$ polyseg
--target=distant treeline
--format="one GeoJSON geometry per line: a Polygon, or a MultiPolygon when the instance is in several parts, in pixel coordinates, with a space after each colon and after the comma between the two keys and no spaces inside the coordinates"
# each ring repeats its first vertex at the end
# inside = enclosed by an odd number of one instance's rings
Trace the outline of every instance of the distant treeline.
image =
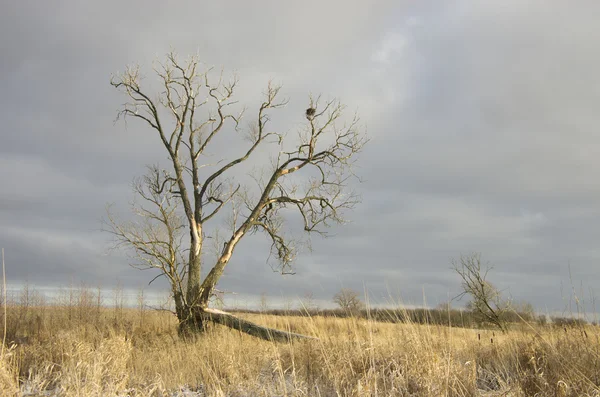
{"type": "MultiPolygon", "coordinates": [[[[281,316],[316,316],[345,318],[350,317],[369,319],[382,322],[427,324],[438,325],[448,325],[454,327],[477,328],[485,328],[491,325],[479,319],[476,313],[467,310],[451,309],[426,309],[422,308],[406,309],[373,308],[368,310],[364,309],[352,312],[336,309],[324,309],[314,310],[294,309],[290,310],[276,309],[262,310],[235,309],[233,311],[258,314],[260,313],[281,316]]],[[[503,314],[505,323],[519,323],[526,322],[541,325],[552,325],[562,327],[570,327],[581,326],[588,323],[586,320],[569,317],[551,317],[529,313],[511,311],[503,314]]]]}
{"type": "MultiPolygon", "coordinates": [[[[119,285],[108,294],[99,288],[91,288],[84,285],[58,289],[56,295],[50,298],[26,283],[20,290],[13,290],[7,297],[6,306],[22,310],[21,314],[26,316],[28,308],[63,307],[67,309],[69,318],[74,317],[82,318],[91,313],[107,308],[112,308],[121,316],[126,308],[136,308],[140,310],[147,308],[158,308],[172,312],[172,302],[166,297],[157,306],[155,297],[150,298],[140,289],[134,302],[127,302],[127,295],[119,285]]],[[[477,313],[467,309],[446,308],[445,304],[432,309],[418,308],[374,308],[354,310],[332,309],[318,309],[314,307],[307,309],[273,309],[257,310],[232,308],[228,310],[243,313],[261,313],[282,316],[316,316],[345,318],[347,317],[368,318],[381,322],[427,324],[471,328],[486,328],[494,326],[483,321],[477,313]]],[[[556,316],[536,315],[531,305],[517,305],[528,310],[509,310],[502,314],[504,323],[514,324],[526,322],[541,325],[551,325],[563,328],[581,326],[590,322],[573,316],[556,316]]],[[[0,309],[4,306],[2,293],[0,295],[0,309]]],[[[593,320],[592,324],[599,325],[593,320]]]]}

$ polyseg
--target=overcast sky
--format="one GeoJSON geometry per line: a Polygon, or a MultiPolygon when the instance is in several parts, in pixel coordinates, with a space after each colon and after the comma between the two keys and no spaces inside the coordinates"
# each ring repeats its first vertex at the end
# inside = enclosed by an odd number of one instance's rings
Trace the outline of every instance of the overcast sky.
{"type": "Polygon", "coordinates": [[[475,250],[494,266],[489,278],[514,299],[530,301],[540,310],[563,310],[573,284],[587,298],[600,292],[600,137],[598,120],[600,102],[598,1],[351,1],[149,1],[21,1],[5,2],[0,17],[0,245],[6,249],[8,282],[17,284],[26,280],[38,286],[64,286],[71,280],[111,288],[118,282],[129,288],[143,287],[155,275],[130,269],[124,251],[108,252],[110,236],[100,230],[107,202],[125,213],[132,198],[130,183],[147,165],[167,158],[157,137],[140,123],[113,123],[124,97],[109,85],[110,76],[137,62],[150,80],[152,63],[173,49],[183,56],[197,53],[206,65],[238,72],[241,99],[255,105],[270,78],[282,84],[291,104],[275,119],[288,131],[297,128],[310,93],[339,98],[352,110],[357,109],[371,140],[359,161],[363,202],[347,216],[349,224],[336,228],[331,239],[313,239],[313,252],[303,252],[296,265],[296,276],[281,277],[266,264],[268,244],[241,244],[218,287],[252,300],[264,291],[268,296],[295,298],[309,292],[325,302],[342,286],[369,291],[376,302],[401,298],[405,303],[434,305],[458,294],[460,281],[450,269],[450,259],[475,250]]]}

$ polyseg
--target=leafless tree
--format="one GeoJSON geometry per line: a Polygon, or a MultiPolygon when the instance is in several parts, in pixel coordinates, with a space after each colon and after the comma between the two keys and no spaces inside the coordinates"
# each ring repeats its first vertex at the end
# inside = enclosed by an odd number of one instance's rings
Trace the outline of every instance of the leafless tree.
{"type": "Polygon", "coordinates": [[[260,295],[259,302],[259,309],[261,313],[264,313],[268,311],[269,309],[269,300],[267,295],[266,292],[262,292],[260,295]]]}
{"type": "Polygon", "coordinates": [[[184,293],[185,273],[186,267],[181,265],[185,262],[184,250],[185,226],[184,219],[178,212],[178,201],[172,193],[175,183],[165,171],[161,171],[157,166],[150,166],[146,175],[134,181],[133,186],[135,197],[142,201],[132,204],[132,210],[136,216],[134,220],[126,222],[117,219],[111,211],[107,211],[109,231],[115,236],[117,245],[133,249],[134,257],[130,265],[141,270],[152,269],[158,269],[161,273],[156,277],[164,276],[168,279],[178,318],[185,316],[185,298],[184,293]]]}
{"type": "Polygon", "coordinates": [[[136,119],[146,124],[160,140],[168,155],[170,165],[167,170],[154,166],[149,168],[148,174],[134,184],[134,191],[141,200],[134,208],[139,221],[123,223],[110,214],[108,223],[118,242],[133,249],[136,267],[158,269],[170,282],[181,331],[198,330],[207,319],[236,327],[231,315],[209,308],[210,299],[239,241],[248,234],[263,232],[271,242],[271,253],[278,261],[278,271],[290,274],[299,242],[284,232],[288,213],[296,211],[307,235],[314,233],[325,235],[329,224],[343,222],[343,212],[354,207],[360,198],[347,187],[355,157],[366,142],[366,136],[360,131],[357,115],[342,124],[344,106],[336,100],[327,101],[309,97],[309,108],[315,110],[295,136],[275,131],[271,127],[272,112],[287,105],[287,101],[280,98],[280,86],[269,84],[254,119],[244,128],[241,123],[244,111],[234,112],[237,78],[226,83],[221,72],[215,79],[211,70],[200,71],[201,65],[195,57],[181,63],[171,52],[155,69],[161,89],[158,95],[152,94],[143,84],[139,68],[130,68],[111,79],[111,84],[126,95],[127,101],[119,113],[120,117],[136,119]],[[255,178],[256,185],[234,182],[233,171],[265,151],[260,149],[271,146],[271,168],[263,175],[255,178]],[[234,139],[239,132],[247,139],[248,147],[236,157],[209,161],[216,135],[230,134],[227,139],[234,139]],[[229,219],[230,231],[215,233],[215,224],[229,219]],[[213,260],[209,261],[207,239],[218,243],[213,260]]]}
{"type": "Polygon", "coordinates": [[[529,322],[534,320],[536,316],[535,308],[530,302],[524,301],[517,301],[511,300],[511,310],[518,314],[519,318],[524,321],[529,322]]]}
{"type": "Polygon", "coordinates": [[[309,291],[305,292],[300,301],[300,310],[301,310],[309,314],[316,313],[320,312],[319,311],[319,306],[316,300],[312,291],[309,291]]]}
{"type": "Polygon", "coordinates": [[[474,253],[469,255],[462,255],[458,260],[452,259],[452,264],[453,268],[462,279],[462,293],[456,297],[460,299],[467,294],[471,299],[466,307],[482,322],[486,322],[496,326],[503,331],[506,331],[505,316],[510,307],[510,303],[502,298],[500,291],[486,279],[491,266],[482,266],[481,253],[474,253]]]}
{"type": "Polygon", "coordinates": [[[352,314],[356,314],[364,307],[364,303],[360,299],[360,294],[352,289],[347,288],[343,288],[333,296],[333,302],[337,304],[341,309],[348,313],[352,314]]]}

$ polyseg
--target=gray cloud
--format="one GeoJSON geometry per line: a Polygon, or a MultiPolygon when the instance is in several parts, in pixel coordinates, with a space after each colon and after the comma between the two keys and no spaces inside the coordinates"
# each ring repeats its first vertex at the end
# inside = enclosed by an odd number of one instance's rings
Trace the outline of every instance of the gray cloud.
{"type": "MultiPolygon", "coordinates": [[[[144,172],[144,165],[167,160],[156,137],[139,123],[113,123],[123,97],[107,83],[111,74],[139,62],[151,82],[151,63],[172,47],[182,55],[197,53],[209,65],[237,71],[241,79],[239,100],[252,107],[270,78],[282,83],[291,105],[276,117],[275,126],[287,131],[298,127],[309,92],[340,97],[352,110],[358,109],[372,139],[356,170],[365,181],[353,187],[364,193],[363,203],[349,215],[350,224],[334,228],[332,238],[313,240],[314,251],[299,258],[296,276],[281,278],[265,265],[267,243],[258,237],[240,246],[220,286],[250,297],[259,293],[301,295],[308,291],[327,301],[341,285],[363,290],[365,286],[380,300],[393,291],[412,303],[422,302],[423,289],[430,304],[457,294],[459,282],[450,269],[450,257],[478,250],[494,265],[493,280],[517,299],[529,300],[538,306],[562,309],[561,285],[569,284],[569,262],[575,283],[597,284],[600,186],[595,175],[600,166],[600,140],[596,132],[596,106],[600,98],[597,77],[600,61],[595,48],[600,35],[594,16],[599,6],[593,2],[569,4],[517,0],[495,4],[412,2],[238,2],[234,5],[181,2],[177,10],[163,2],[150,1],[141,6],[108,1],[91,4],[66,0],[50,5],[24,1],[7,6],[0,17],[0,84],[4,94],[0,102],[0,242],[6,249],[11,280],[57,285],[65,284],[70,277],[107,285],[118,279],[134,288],[150,280],[151,275],[128,269],[124,252],[106,253],[109,237],[100,232],[105,203],[115,203],[116,210],[126,214],[132,178],[144,172]]],[[[218,152],[241,149],[226,137],[217,143],[218,152]]]]}

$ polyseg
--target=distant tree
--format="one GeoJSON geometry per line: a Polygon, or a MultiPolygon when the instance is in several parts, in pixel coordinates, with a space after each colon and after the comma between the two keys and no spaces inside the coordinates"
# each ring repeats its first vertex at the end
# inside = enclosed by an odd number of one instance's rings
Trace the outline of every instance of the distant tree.
{"type": "Polygon", "coordinates": [[[259,310],[264,313],[265,312],[267,311],[269,307],[268,301],[268,297],[266,293],[267,292],[262,292],[259,299],[259,310]]]}
{"type": "Polygon", "coordinates": [[[289,297],[285,297],[284,301],[283,306],[284,313],[289,313],[293,310],[294,306],[294,302],[293,298],[288,296],[289,297]]]}
{"type": "Polygon", "coordinates": [[[521,319],[528,322],[535,320],[536,315],[535,310],[533,306],[530,302],[524,301],[515,302],[511,302],[511,307],[518,315],[521,319]]]}
{"type": "Polygon", "coordinates": [[[551,319],[552,324],[559,327],[566,327],[564,328],[573,327],[582,327],[586,324],[586,320],[579,318],[568,317],[552,316],[551,319]]]}
{"type": "Polygon", "coordinates": [[[314,297],[314,293],[311,291],[309,291],[305,293],[301,299],[300,305],[300,309],[309,313],[315,312],[319,311],[319,307],[314,297]]]}
{"type": "Polygon", "coordinates": [[[465,295],[471,298],[467,305],[467,309],[471,311],[476,321],[480,323],[489,323],[497,327],[503,331],[506,331],[505,316],[510,307],[510,302],[503,299],[499,290],[490,283],[487,279],[488,272],[492,269],[489,265],[483,266],[480,253],[474,253],[469,255],[462,255],[458,260],[452,259],[452,264],[453,268],[462,280],[462,292],[456,297],[460,299],[465,295]]]}
{"type": "Polygon", "coordinates": [[[547,325],[548,323],[548,316],[544,314],[541,314],[536,317],[536,321],[538,325],[543,326],[547,325]]]}
{"type": "Polygon", "coordinates": [[[337,304],[340,308],[346,312],[351,314],[355,314],[359,312],[364,307],[364,303],[360,299],[360,294],[352,289],[347,288],[343,288],[333,296],[333,302],[337,304]]]}
{"type": "Polygon", "coordinates": [[[451,301],[447,301],[445,302],[441,302],[433,309],[440,312],[449,311],[452,309],[451,303],[452,303],[451,301]]]}
{"type": "MultiPolygon", "coordinates": [[[[348,188],[348,180],[353,176],[352,165],[367,139],[360,129],[357,115],[343,122],[344,105],[335,100],[325,101],[310,96],[306,119],[295,134],[279,131],[270,123],[274,112],[287,105],[287,100],[280,98],[280,86],[269,84],[252,120],[242,123],[243,111],[233,112],[238,80],[228,80],[201,69],[201,63],[195,58],[182,62],[171,52],[164,63],[155,66],[158,77],[158,92],[148,91],[138,67],[129,68],[111,80],[111,84],[128,98],[118,116],[142,122],[164,147],[169,165],[166,169],[151,167],[148,174],[135,185],[134,191],[140,202],[133,207],[139,221],[124,223],[109,215],[109,228],[118,243],[135,251],[133,266],[144,269],[157,269],[170,283],[181,333],[202,330],[204,321],[212,320],[266,339],[287,338],[286,334],[255,325],[241,326],[242,322],[229,314],[209,308],[214,291],[239,242],[248,234],[263,233],[271,243],[271,256],[278,261],[277,270],[289,274],[299,245],[284,231],[291,212],[298,216],[306,233],[324,234],[331,224],[343,221],[343,212],[354,207],[360,198],[348,188]],[[228,141],[245,139],[246,149],[231,157],[214,153],[217,136],[228,141]],[[234,173],[263,155],[264,173],[248,183],[234,173]],[[229,228],[225,231],[217,225],[225,224],[229,228]]],[[[304,116],[304,110],[299,108],[299,115],[304,116]]]]}

